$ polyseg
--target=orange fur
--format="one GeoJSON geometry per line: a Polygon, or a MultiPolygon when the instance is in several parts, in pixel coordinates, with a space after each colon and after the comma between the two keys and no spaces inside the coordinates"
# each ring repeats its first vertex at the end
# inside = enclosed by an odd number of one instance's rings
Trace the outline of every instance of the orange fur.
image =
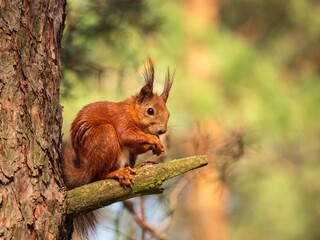
{"type": "MultiPolygon", "coordinates": [[[[134,168],[137,155],[142,154],[150,150],[155,154],[159,155],[164,152],[164,148],[158,136],[166,132],[169,113],[166,107],[166,103],[172,83],[173,79],[169,71],[166,77],[164,92],[160,95],[153,93],[154,70],[152,62],[150,60],[148,65],[145,69],[145,77],[146,83],[141,89],[139,93],[121,102],[113,102],[103,101],[90,104],[84,107],[78,114],[72,124],[71,129],[71,144],[66,142],[63,146],[63,175],[66,186],[70,189],[105,178],[110,178],[124,173],[131,172],[124,168],[129,167],[134,168]],[[112,174],[115,170],[117,174],[112,174]]],[[[129,175],[127,181],[124,181],[125,185],[132,185],[129,175]]]]}

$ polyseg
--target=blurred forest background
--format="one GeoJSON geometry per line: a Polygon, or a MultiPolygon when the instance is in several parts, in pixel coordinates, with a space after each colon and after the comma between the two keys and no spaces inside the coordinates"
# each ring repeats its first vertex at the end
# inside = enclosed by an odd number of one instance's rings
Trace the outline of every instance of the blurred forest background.
{"type": "Polygon", "coordinates": [[[176,70],[176,76],[168,102],[171,117],[169,123],[170,128],[165,140],[168,151],[166,160],[198,154],[208,154],[210,164],[205,168],[172,181],[163,195],[136,199],[127,204],[116,204],[106,208],[101,218],[97,239],[134,239],[219,240],[236,239],[243,240],[270,239],[277,240],[320,239],[320,23],[320,0],[261,1],[245,0],[181,0],[177,1],[161,0],[98,0],[84,1],[68,0],[67,19],[63,42],[63,77],[61,93],[61,102],[64,107],[64,137],[68,138],[70,125],[76,114],[85,104],[100,100],[119,101],[139,91],[143,83],[141,70],[149,55],[155,61],[156,89],[161,92],[167,67],[176,70]],[[144,221],[154,232],[140,226],[137,217],[144,221]]]}

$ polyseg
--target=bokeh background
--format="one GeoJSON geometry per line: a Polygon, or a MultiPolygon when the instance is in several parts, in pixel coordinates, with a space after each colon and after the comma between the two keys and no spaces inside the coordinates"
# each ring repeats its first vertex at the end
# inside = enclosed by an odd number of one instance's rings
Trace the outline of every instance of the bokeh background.
{"type": "MultiPolygon", "coordinates": [[[[64,138],[68,138],[70,124],[79,110],[86,104],[100,100],[119,101],[139,91],[144,82],[140,73],[149,56],[155,61],[156,84],[155,89],[161,93],[167,67],[177,72],[168,103],[171,114],[168,133],[164,139],[168,154],[160,161],[206,153],[211,163],[205,168],[171,181],[163,195],[136,199],[132,202],[136,208],[137,213],[165,239],[238,240],[271,240],[320,239],[320,23],[320,0],[271,0],[267,1],[239,0],[148,0],[96,0],[86,1],[68,0],[67,19],[63,40],[62,60],[63,64],[63,77],[61,89],[61,102],[64,108],[64,138]]],[[[120,203],[106,208],[101,216],[97,239],[156,239],[147,231],[138,226],[133,217],[120,203]]]]}

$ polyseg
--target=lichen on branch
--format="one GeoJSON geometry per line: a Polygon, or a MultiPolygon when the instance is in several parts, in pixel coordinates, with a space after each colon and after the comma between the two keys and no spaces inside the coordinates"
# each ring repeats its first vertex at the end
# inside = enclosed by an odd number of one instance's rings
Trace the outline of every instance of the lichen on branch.
{"type": "Polygon", "coordinates": [[[208,164],[207,157],[205,156],[195,156],[173,160],[166,162],[153,165],[149,164],[137,169],[137,173],[134,177],[134,184],[132,188],[124,188],[119,185],[118,181],[111,179],[104,180],[92,183],[67,191],[66,202],[67,200],[67,215],[70,217],[74,217],[79,214],[90,211],[121,201],[138,196],[154,194],[158,194],[163,192],[162,186],[163,182],[172,178],[208,164]]]}

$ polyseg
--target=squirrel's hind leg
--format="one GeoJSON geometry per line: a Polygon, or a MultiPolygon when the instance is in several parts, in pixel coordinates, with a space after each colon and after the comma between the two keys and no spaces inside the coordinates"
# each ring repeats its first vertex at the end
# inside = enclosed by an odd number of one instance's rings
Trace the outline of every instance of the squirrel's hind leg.
{"type": "Polygon", "coordinates": [[[106,174],[102,177],[105,179],[118,179],[121,186],[128,187],[132,187],[134,183],[132,174],[133,175],[137,173],[136,172],[135,169],[129,166],[122,168],[106,174]]]}

